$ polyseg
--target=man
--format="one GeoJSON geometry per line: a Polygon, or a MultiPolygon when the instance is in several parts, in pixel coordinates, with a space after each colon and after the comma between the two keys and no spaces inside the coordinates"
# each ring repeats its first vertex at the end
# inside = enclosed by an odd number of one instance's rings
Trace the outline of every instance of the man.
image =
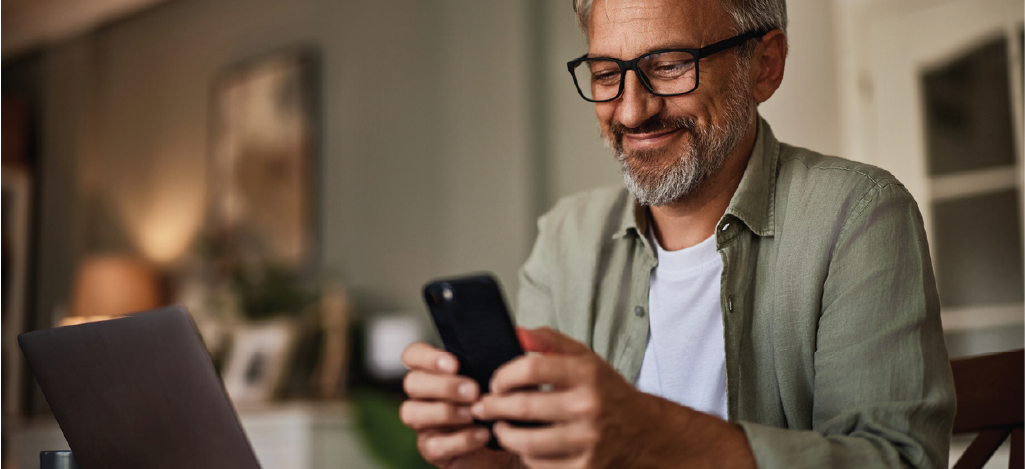
{"type": "Polygon", "coordinates": [[[921,218],[908,192],[886,171],[779,143],[755,109],[775,92],[783,78],[786,50],[784,0],[596,0],[592,6],[581,0],[574,6],[589,41],[588,55],[569,63],[582,97],[594,102],[602,134],[622,165],[627,188],[599,190],[563,200],[539,222],[539,240],[521,272],[518,323],[539,329],[519,331],[525,349],[541,353],[515,359],[495,372],[490,395],[480,396],[473,382],[457,375],[455,357],[423,344],[413,344],[405,351],[407,400],[400,409],[403,420],[419,434],[419,449],[427,460],[443,468],[509,467],[554,468],[611,467],[946,467],[954,394],[940,323],[937,297],[921,218]],[[498,420],[493,431],[505,451],[486,450],[489,432],[472,420],[498,420]],[[510,426],[509,420],[545,422],[543,427],[510,426]]]}

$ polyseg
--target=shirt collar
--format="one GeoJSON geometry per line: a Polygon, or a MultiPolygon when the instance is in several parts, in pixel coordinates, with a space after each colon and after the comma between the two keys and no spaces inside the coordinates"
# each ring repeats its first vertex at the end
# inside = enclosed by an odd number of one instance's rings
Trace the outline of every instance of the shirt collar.
{"type": "Polygon", "coordinates": [[[745,172],[723,218],[731,215],[744,222],[752,232],[760,236],[773,236],[775,227],[774,218],[774,206],[779,153],[779,144],[767,122],[759,116],[758,133],[754,147],[745,172]]]}
{"type": "MultiPolygon", "coordinates": [[[[744,222],[752,232],[760,236],[774,236],[774,207],[779,148],[779,144],[767,122],[759,115],[756,141],[743,176],[729,204],[723,217],[732,216],[744,222]]],[[[620,227],[614,233],[613,238],[620,238],[632,231],[645,240],[649,227],[649,212],[647,207],[638,203],[630,192],[625,190],[627,199],[622,206],[620,227]]]]}

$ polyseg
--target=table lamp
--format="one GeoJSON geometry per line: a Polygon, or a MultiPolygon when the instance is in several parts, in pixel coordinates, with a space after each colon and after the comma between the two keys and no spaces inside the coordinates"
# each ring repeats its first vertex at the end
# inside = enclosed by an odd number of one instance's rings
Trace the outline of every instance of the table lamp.
{"type": "Polygon", "coordinates": [[[80,264],[76,276],[69,315],[61,321],[61,325],[72,325],[120,316],[130,313],[152,309],[161,305],[161,291],[156,271],[143,260],[133,256],[121,254],[96,254],[87,256],[80,264]]]}

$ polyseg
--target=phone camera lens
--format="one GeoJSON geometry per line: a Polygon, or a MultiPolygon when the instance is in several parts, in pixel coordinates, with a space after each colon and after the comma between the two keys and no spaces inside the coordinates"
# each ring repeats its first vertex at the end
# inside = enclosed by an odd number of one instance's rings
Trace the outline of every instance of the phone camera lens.
{"type": "Polygon", "coordinates": [[[442,297],[446,300],[451,300],[453,297],[453,293],[451,289],[452,288],[446,287],[442,290],[442,297]]]}

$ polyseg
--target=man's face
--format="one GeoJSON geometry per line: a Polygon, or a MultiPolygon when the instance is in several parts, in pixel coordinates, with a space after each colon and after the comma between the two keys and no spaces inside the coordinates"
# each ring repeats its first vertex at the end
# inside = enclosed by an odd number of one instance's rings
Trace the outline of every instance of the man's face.
{"type": "MultiPolygon", "coordinates": [[[[701,60],[698,88],[693,93],[671,97],[656,96],[648,92],[632,72],[627,73],[622,96],[612,101],[595,105],[602,135],[608,146],[615,151],[629,189],[642,204],[661,206],[684,198],[720,169],[753,123],[753,106],[747,65],[740,66],[732,49],[701,60]]],[[[677,48],[698,48],[734,36],[732,21],[716,0],[596,0],[591,12],[589,56],[629,60],[654,50],[677,48]]]]}

